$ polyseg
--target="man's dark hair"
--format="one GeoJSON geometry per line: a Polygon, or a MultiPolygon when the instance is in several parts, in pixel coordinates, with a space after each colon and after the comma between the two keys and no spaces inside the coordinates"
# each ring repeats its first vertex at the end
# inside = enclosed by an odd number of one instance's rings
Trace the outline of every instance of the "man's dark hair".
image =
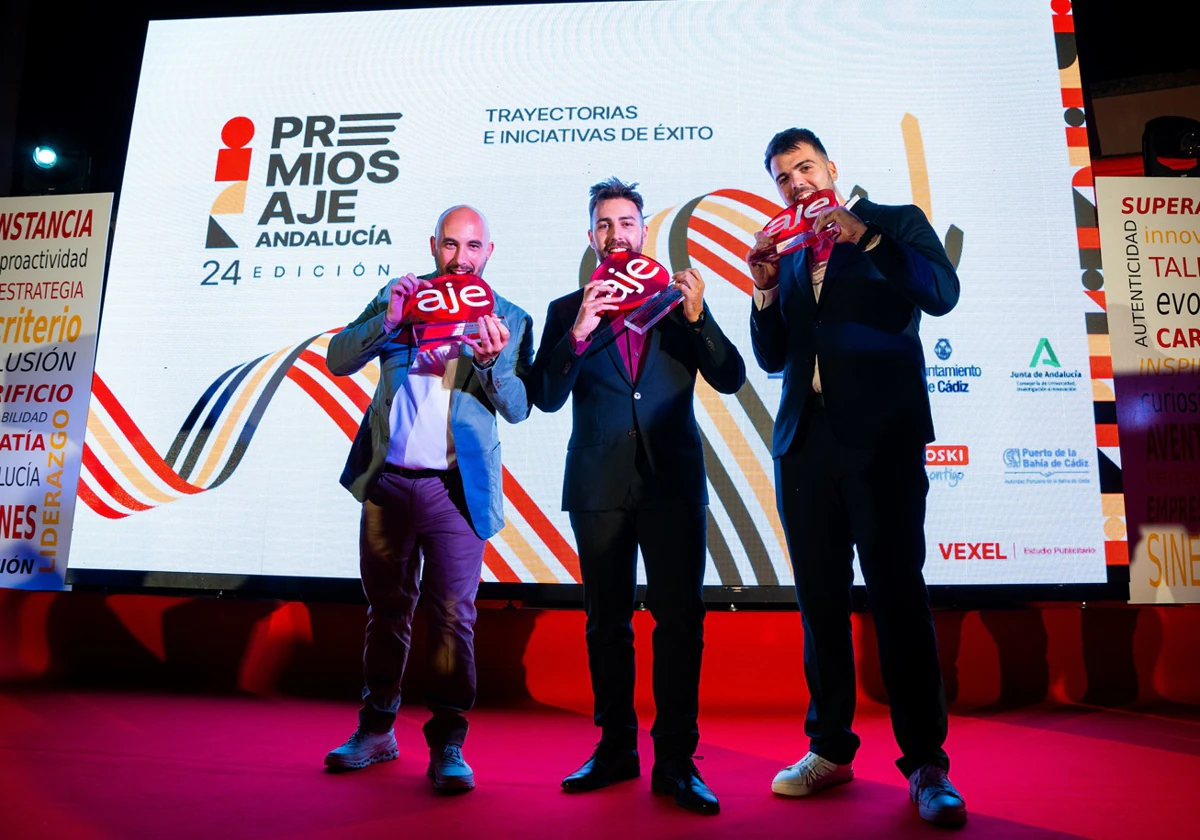
{"type": "Polygon", "coordinates": [[[764,164],[767,171],[771,172],[771,160],[778,155],[796,149],[802,144],[808,144],[828,160],[828,155],[825,148],[821,142],[811,130],[798,128],[790,128],[776,134],[769,143],[765,153],[764,164]]]}
{"type": "Polygon", "coordinates": [[[643,197],[635,190],[639,183],[626,184],[614,176],[606,180],[593,185],[590,190],[589,215],[589,220],[593,217],[595,209],[600,202],[613,199],[625,199],[634,203],[638,210],[639,215],[643,215],[643,197]]]}

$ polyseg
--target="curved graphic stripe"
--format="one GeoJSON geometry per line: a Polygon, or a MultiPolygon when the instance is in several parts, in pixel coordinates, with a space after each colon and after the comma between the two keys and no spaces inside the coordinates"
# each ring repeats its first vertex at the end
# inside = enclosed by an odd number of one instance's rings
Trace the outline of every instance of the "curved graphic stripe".
{"type": "MultiPolygon", "coordinates": [[[[719,189],[709,195],[733,199],[763,214],[769,219],[780,213],[784,208],[771,200],[747,191],[735,189],[719,189]]],[[[755,230],[762,229],[760,224],[755,230]]]]}
{"type": "Polygon", "coordinates": [[[499,583],[521,583],[520,579],[495,548],[489,540],[484,547],[484,564],[499,583]]]}
{"type": "Polygon", "coordinates": [[[77,495],[88,507],[101,516],[113,520],[124,518],[130,514],[115,511],[100,500],[88,485],[85,478],[81,475],[77,487],[77,495]]]}
{"type": "Polygon", "coordinates": [[[151,509],[149,505],[144,504],[135,499],[122,487],[116,482],[89,446],[85,443],[82,452],[82,464],[105,490],[118,502],[124,506],[134,511],[142,511],[151,509]]]}
{"type": "Polygon", "coordinates": [[[550,549],[575,582],[582,582],[578,555],[506,467],[502,467],[504,494],[547,547],[550,549]]]}
{"type": "Polygon", "coordinates": [[[294,367],[288,369],[286,376],[302,388],[334,421],[342,431],[352,440],[356,434],[359,424],[343,409],[341,405],[326,392],[307,374],[294,367]]]}
{"type": "Polygon", "coordinates": [[[199,418],[204,408],[227,378],[240,368],[245,367],[240,365],[231,368],[214,381],[199,399],[186,419],[164,459],[168,465],[173,467],[196,422],[199,418]]]}
{"type": "Polygon", "coordinates": [[[359,410],[365,413],[371,402],[371,397],[349,377],[334,377],[328,369],[325,357],[321,356],[306,348],[298,357],[326,375],[335,386],[350,399],[359,410]]]}
{"type": "MultiPolygon", "coordinates": [[[[254,368],[266,358],[265,354],[254,361],[245,364],[228,384],[212,407],[190,448],[179,474],[185,478],[189,477],[206,446],[207,440],[223,414],[227,405],[241,384],[254,368]]],[[[191,430],[185,422],[186,432],[181,428],[180,435],[190,435],[191,430]]]]}
{"type": "Polygon", "coordinates": [[[286,349],[278,351],[262,366],[252,376],[228,415],[214,443],[197,480],[202,485],[213,472],[222,457],[223,451],[238,422],[250,401],[251,396],[276,361],[286,353],[286,349]]]}
{"type": "Polygon", "coordinates": [[[168,503],[176,500],[178,496],[165,493],[153,484],[120,446],[114,436],[103,423],[97,413],[89,412],[87,427],[88,432],[113,463],[117,469],[130,483],[138,491],[145,497],[158,504],[168,503]]]}
{"type": "Polygon", "coordinates": [[[280,366],[278,366],[268,383],[263,389],[241,430],[230,454],[229,458],[221,472],[207,489],[212,489],[219,486],[229,479],[240,463],[275,392],[298,357],[311,344],[311,338],[297,345],[280,366]]]}
{"type": "Polygon", "coordinates": [[[728,263],[697,242],[690,240],[686,243],[688,256],[693,257],[705,267],[716,273],[736,288],[749,296],[753,294],[753,285],[752,280],[728,263]]]}
{"type": "Polygon", "coordinates": [[[775,492],[772,480],[764,470],[719,394],[704,382],[698,380],[696,392],[751,488],[781,547],[787,545],[775,500],[775,492]]]}
{"type": "Polygon", "coordinates": [[[181,478],[162,458],[149,442],[102,380],[98,374],[93,374],[93,397],[97,399],[131,445],[155,474],[174,490],[184,494],[193,494],[202,492],[203,488],[189,483],[181,478]]]}

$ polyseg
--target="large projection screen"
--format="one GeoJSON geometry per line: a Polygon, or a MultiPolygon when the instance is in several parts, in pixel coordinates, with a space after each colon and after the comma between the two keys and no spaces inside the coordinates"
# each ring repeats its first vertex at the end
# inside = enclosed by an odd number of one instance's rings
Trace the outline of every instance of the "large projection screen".
{"type": "MultiPolygon", "coordinates": [[[[1102,309],[1082,287],[1073,177],[1081,167],[1068,123],[1050,4],[967,1],[915,3],[724,0],[482,7],[154,22],[149,27],[110,266],[71,564],[74,570],[341,579],[358,578],[358,505],[337,481],[378,371],[373,365],[349,378],[332,377],[323,365],[327,342],[392,277],[432,270],[428,239],[441,210],[465,202],[487,214],[496,247],[486,275],[493,287],[532,315],[539,336],[548,302],[575,289],[587,272],[588,187],[612,175],[641,184],[650,232],[647,251],[671,268],[698,267],[715,317],[748,360],[749,382],[736,397],[697,387],[697,412],[705,443],[711,497],[707,586],[791,586],[792,576],[774,495],[769,433],[783,383],[754,366],[749,335],[750,283],[743,257],[754,233],[781,207],[761,156],[772,134],[791,125],[814,129],[838,166],[840,191],[888,204],[916,203],[925,210],[958,266],[963,295],[953,313],[921,322],[937,438],[928,455],[927,581],[931,584],[1089,584],[1106,580],[1106,503],[1102,497],[1087,316],[1102,309]]],[[[559,503],[571,412],[535,412],[526,422],[502,426],[507,526],[487,547],[484,582],[570,584],[580,581],[573,534],[559,503]]]]}

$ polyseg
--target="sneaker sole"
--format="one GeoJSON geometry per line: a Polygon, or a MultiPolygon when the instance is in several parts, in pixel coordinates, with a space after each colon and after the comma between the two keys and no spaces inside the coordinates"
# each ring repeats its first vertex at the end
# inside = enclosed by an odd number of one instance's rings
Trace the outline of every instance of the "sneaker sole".
{"type": "Polygon", "coordinates": [[[373,754],[357,761],[346,760],[332,755],[327,755],[325,759],[325,766],[332,771],[345,771],[365,768],[375,763],[380,763],[394,760],[398,758],[398,748],[393,748],[385,752],[373,754]]]}
{"type": "Polygon", "coordinates": [[[453,794],[468,792],[474,789],[475,785],[473,774],[469,776],[444,778],[439,780],[431,765],[427,770],[427,775],[433,782],[434,790],[440,793],[453,794]]]}
{"type": "Polygon", "coordinates": [[[823,782],[818,785],[808,786],[785,782],[773,781],[771,788],[773,793],[783,796],[792,797],[800,797],[814,795],[828,789],[839,785],[848,783],[855,778],[852,771],[845,777],[823,782]]]}
{"type": "Polygon", "coordinates": [[[918,805],[920,817],[924,820],[933,824],[945,827],[956,828],[961,827],[965,824],[967,817],[966,808],[935,811],[918,805]]]}

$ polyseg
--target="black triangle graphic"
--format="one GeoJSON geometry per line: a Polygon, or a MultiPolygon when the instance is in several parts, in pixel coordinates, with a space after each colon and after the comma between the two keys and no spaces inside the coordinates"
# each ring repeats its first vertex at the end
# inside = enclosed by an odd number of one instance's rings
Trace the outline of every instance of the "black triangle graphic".
{"type": "Polygon", "coordinates": [[[212,216],[210,216],[207,234],[206,248],[234,248],[238,247],[237,245],[221,227],[212,216]]]}

